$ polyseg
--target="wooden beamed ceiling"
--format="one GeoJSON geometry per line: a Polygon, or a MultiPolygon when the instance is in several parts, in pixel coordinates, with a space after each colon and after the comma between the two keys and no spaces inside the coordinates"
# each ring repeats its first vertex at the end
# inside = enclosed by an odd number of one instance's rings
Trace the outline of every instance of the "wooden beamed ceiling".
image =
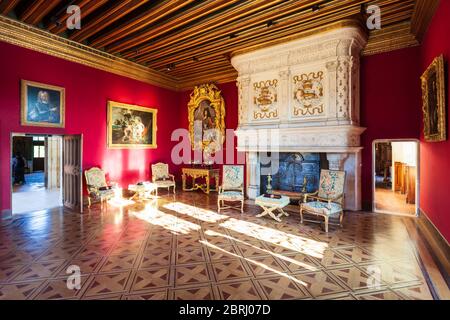
{"type": "Polygon", "coordinates": [[[66,38],[134,62],[171,76],[178,82],[178,87],[187,88],[201,82],[210,81],[220,82],[234,80],[237,75],[230,62],[232,54],[249,51],[296,38],[330,24],[349,19],[360,21],[364,27],[366,16],[364,7],[374,3],[381,8],[381,30],[367,31],[369,41],[363,54],[373,54],[419,44],[440,0],[168,0],[31,0],[0,0],[0,13],[66,38]],[[81,9],[81,30],[68,30],[66,24],[67,14],[66,10],[69,5],[78,5],[81,9]]]}

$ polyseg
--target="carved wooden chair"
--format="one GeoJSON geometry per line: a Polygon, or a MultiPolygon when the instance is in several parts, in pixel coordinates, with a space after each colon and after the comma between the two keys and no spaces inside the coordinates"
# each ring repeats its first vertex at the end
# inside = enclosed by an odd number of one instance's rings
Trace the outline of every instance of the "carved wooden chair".
{"type": "MultiPolygon", "coordinates": [[[[316,193],[305,195],[304,202],[300,204],[300,210],[301,224],[304,221],[303,216],[305,214],[310,214],[323,217],[325,226],[325,232],[328,232],[329,217],[339,217],[339,225],[342,226],[344,211],[343,207],[344,203],[345,171],[321,170],[320,178],[319,189],[316,193]]],[[[318,221],[305,220],[311,222],[316,222],[318,221]]]]}
{"type": "MultiPolygon", "coordinates": [[[[162,163],[151,164],[152,172],[152,182],[156,184],[157,188],[167,188],[168,192],[170,192],[170,187],[173,187],[173,192],[175,195],[176,191],[176,186],[175,179],[174,175],[170,174],[169,173],[169,169],[168,164],[162,163]]],[[[156,193],[157,195],[157,190],[156,193]]]]}
{"type": "Polygon", "coordinates": [[[92,201],[100,201],[102,207],[104,202],[108,203],[106,202],[115,196],[115,192],[112,186],[109,186],[106,180],[104,171],[96,167],[94,167],[85,171],[85,176],[87,185],[88,193],[88,205],[90,209],[92,201]]]}
{"type": "Polygon", "coordinates": [[[244,166],[228,165],[223,165],[222,185],[219,187],[218,200],[218,212],[223,209],[235,209],[240,210],[243,214],[244,196],[244,166]],[[240,207],[233,206],[229,205],[225,205],[225,201],[228,202],[239,202],[241,203],[240,207]]]}

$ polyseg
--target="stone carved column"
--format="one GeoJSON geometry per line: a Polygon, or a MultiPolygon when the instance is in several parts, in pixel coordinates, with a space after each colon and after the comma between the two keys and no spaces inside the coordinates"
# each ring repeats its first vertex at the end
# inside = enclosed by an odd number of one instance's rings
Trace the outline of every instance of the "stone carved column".
{"type": "Polygon", "coordinates": [[[327,153],[327,157],[329,164],[329,169],[332,170],[342,170],[344,169],[343,165],[346,159],[349,155],[345,153],[327,153]]]}
{"type": "Polygon", "coordinates": [[[250,199],[254,199],[260,195],[260,167],[258,159],[258,152],[248,152],[247,155],[247,194],[250,199]]]}
{"type": "Polygon", "coordinates": [[[240,76],[242,77],[238,77],[237,82],[238,91],[239,111],[239,126],[243,126],[249,122],[249,108],[248,104],[249,98],[249,94],[250,77],[248,76],[240,76]]]}
{"type": "Polygon", "coordinates": [[[290,112],[291,106],[289,96],[289,90],[290,86],[289,79],[289,74],[290,74],[288,69],[286,69],[279,72],[279,79],[280,83],[278,91],[279,95],[279,101],[278,101],[280,116],[281,123],[286,122],[289,120],[290,116],[290,112]]]}
{"type": "Polygon", "coordinates": [[[329,123],[334,122],[329,120],[336,120],[337,116],[337,102],[336,98],[337,86],[337,65],[338,67],[337,61],[331,61],[326,63],[326,67],[328,75],[328,104],[327,116],[329,125],[335,125],[338,123],[329,123]]]}

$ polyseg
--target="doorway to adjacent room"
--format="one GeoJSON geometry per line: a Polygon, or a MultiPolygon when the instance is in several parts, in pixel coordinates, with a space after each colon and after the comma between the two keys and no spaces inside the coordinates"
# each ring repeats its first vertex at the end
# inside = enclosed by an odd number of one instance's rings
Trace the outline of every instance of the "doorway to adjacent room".
{"type": "Polygon", "coordinates": [[[62,136],[48,135],[18,134],[12,134],[12,141],[11,177],[12,187],[12,213],[17,214],[50,209],[62,206],[62,136]]]}
{"type": "Polygon", "coordinates": [[[373,208],[375,212],[384,213],[415,216],[418,212],[418,203],[419,197],[418,193],[419,179],[419,144],[417,140],[376,140],[373,144],[373,179],[374,183],[373,188],[374,192],[373,199],[374,199],[373,208]]]}

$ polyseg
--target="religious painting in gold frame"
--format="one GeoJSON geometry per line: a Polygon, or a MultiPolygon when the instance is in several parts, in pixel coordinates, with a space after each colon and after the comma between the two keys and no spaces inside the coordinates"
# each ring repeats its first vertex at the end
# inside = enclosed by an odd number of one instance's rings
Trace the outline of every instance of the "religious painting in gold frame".
{"type": "Polygon", "coordinates": [[[224,121],[225,115],[225,103],[220,91],[215,84],[203,84],[195,87],[193,91],[190,95],[190,99],[188,107],[189,133],[193,150],[200,150],[207,154],[212,154],[222,149],[225,135],[225,125],[224,121]]]}
{"type": "Polygon", "coordinates": [[[123,149],[144,148],[148,149],[157,147],[156,141],[157,127],[157,110],[150,108],[111,101],[108,101],[108,109],[107,113],[108,121],[107,126],[108,148],[113,149],[123,149]]]}
{"type": "Polygon", "coordinates": [[[427,69],[421,77],[422,89],[423,110],[424,132],[425,140],[429,142],[438,142],[446,140],[446,113],[445,84],[445,64],[443,54],[433,60],[432,64],[427,69]]]}

